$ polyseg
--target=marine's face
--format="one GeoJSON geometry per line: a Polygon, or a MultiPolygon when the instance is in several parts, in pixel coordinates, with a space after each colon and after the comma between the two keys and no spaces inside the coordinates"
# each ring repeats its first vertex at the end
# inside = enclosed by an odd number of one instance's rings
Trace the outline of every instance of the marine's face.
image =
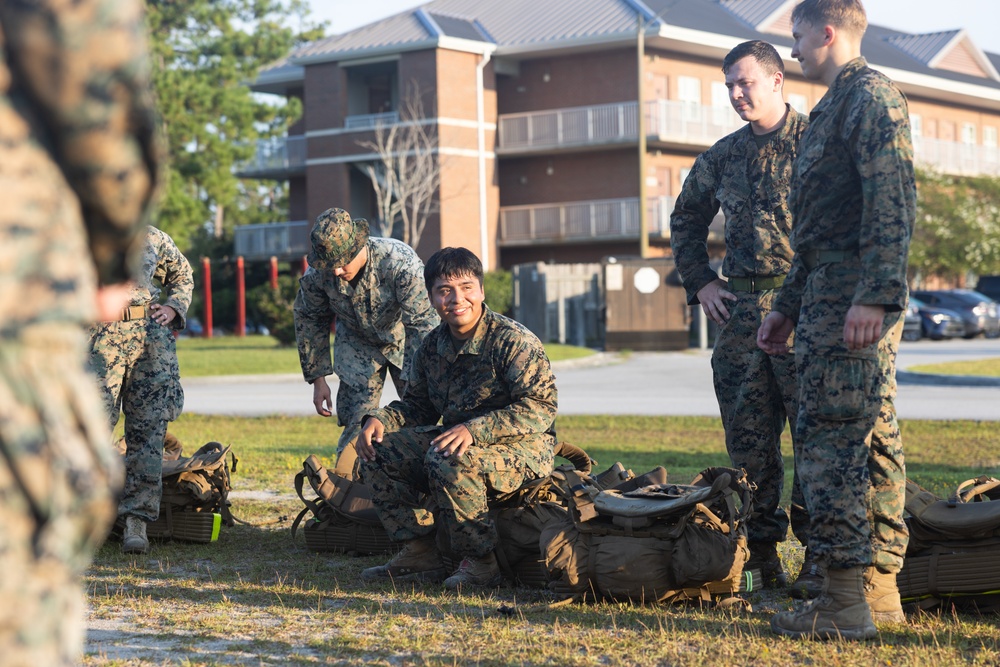
{"type": "Polygon", "coordinates": [[[829,50],[831,38],[831,29],[827,26],[817,27],[803,21],[796,21],[793,25],[793,35],[794,41],[791,56],[799,61],[804,77],[811,80],[821,80],[830,60],[829,50]]]}
{"type": "Polygon", "coordinates": [[[430,296],[432,304],[442,320],[448,325],[452,335],[462,340],[471,337],[483,313],[484,291],[478,278],[472,275],[461,275],[436,279],[431,288],[430,296]]]}
{"type": "Polygon", "coordinates": [[[774,113],[776,107],[783,112],[784,103],[780,93],[783,75],[779,72],[768,75],[754,57],[747,56],[741,59],[731,66],[726,76],[726,84],[732,106],[744,121],[753,122],[774,113]]]}
{"type": "Polygon", "coordinates": [[[333,272],[335,276],[343,280],[349,281],[355,278],[367,262],[368,254],[367,244],[350,262],[343,266],[334,268],[333,272]]]}

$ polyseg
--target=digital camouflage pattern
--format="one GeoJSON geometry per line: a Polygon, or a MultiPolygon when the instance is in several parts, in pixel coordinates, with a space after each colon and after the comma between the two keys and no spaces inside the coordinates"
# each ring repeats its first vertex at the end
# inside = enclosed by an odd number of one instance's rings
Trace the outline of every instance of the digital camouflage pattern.
{"type": "Polygon", "coordinates": [[[110,435],[92,377],[85,372],[85,337],[80,325],[94,319],[96,283],[117,284],[132,276],[156,177],[159,145],[154,139],[155,119],[151,102],[142,19],[143,3],[131,0],[0,2],[0,221],[0,527],[0,663],[6,667],[75,665],[84,645],[84,600],[80,578],[114,518],[114,498],[121,486],[121,465],[109,442],[110,435]]]}
{"type": "Polygon", "coordinates": [[[410,375],[414,356],[423,339],[441,321],[429,302],[423,279],[423,264],[412,248],[398,240],[385,238],[369,238],[368,243],[368,260],[355,286],[333,274],[331,270],[308,269],[301,279],[294,306],[296,338],[303,375],[307,383],[336,372],[339,382],[336,406],[339,425],[345,426],[338,445],[338,454],[349,443],[356,439],[360,431],[360,418],[378,406],[387,372],[391,374],[400,396],[410,375]],[[333,364],[330,353],[330,329],[336,319],[333,364]]]}
{"type": "MultiPolygon", "coordinates": [[[[725,215],[726,254],[722,271],[728,276],[742,277],[784,275],[789,271],[793,255],[788,238],[793,224],[787,201],[793,162],[809,119],[789,107],[785,123],[761,148],[749,124],[719,141],[699,156],[683,186],[671,218],[671,243],[676,264],[690,304],[698,304],[697,292],[719,277],[710,266],[707,242],[710,223],[721,208],[725,215]]],[[[785,540],[790,517],[779,505],[784,483],[784,466],[780,448],[781,435],[787,420],[793,433],[798,412],[797,381],[794,354],[769,356],[756,345],[757,328],[770,311],[776,290],[749,292],[730,289],[739,299],[729,303],[730,320],[719,329],[712,356],[713,378],[732,466],[747,471],[748,479],[756,486],[753,515],[747,523],[749,541],[773,543],[785,540]]],[[[798,483],[792,485],[792,529],[801,543],[808,543],[808,520],[798,483]]]]}
{"type": "Polygon", "coordinates": [[[369,225],[364,218],[353,220],[348,212],[338,208],[330,208],[318,216],[310,234],[310,252],[308,256],[308,264],[317,269],[331,271],[352,261],[365,245],[369,237],[369,225]]]}
{"type": "Polygon", "coordinates": [[[376,447],[376,460],[362,463],[362,477],[372,488],[375,505],[391,539],[407,540],[433,532],[434,518],[419,506],[420,493],[429,493],[440,509],[438,515],[449,535],[452,551],[461,556],[483,556],[496,547],[496,528],[487,515],[487,500],[491,494],[513,492],[527,481],[551,474],[555,443],[554,424],[557,408],[555,378],[541,342],[524,326],[485,308],[474,335],[458,351],[445,323],[428,334],[418,353],[404,398],[370,414],[386,426],[386,435],[376,447]],[[461,460],[436,454],[428,445],[435,436],[456,424],[465,424],[475,440],[461,460]]]}
{"type": "Polygon", "coordinates": [[[902,519],[905,467],[895,412],[895,361],[907,297],[906,266],[916,201],[912,146],[906,101],[895,85],[860,58],[848,63],[811,115],[793,171],[791,202],[796,224],[791,241],[796,254],[790,274],[773,307],[797,322],[795,350],[799,365],[800,392],[799,443],[796,452],[803,491],[814,529],[810,546],[818,560],[839,568],[877,564],[888,573],[900,570],[907,537],[902,519]],[[843,339],[844,320],[852,304],[884,305],[886,311],[880,341],[863,350],[849,351],[843,339]],[[804,260],[812,252],[823,250],[847,251],[845,261],[815,264],[804,260]]]}
{"type": "MultiPolygon", "coordinates": [[[[163,444],[167,422],[176,419],[183,407],[183,392],[180,382],[175,340],[171,331],[148,316],[140,319],[94,324],[90,332],[91,368],[97,376],[111,429],[117,424],[120,412],[125,414],[126,467],[125,486],[118,508],[119,516],[133,515],[150,522],[158,518],[161,495],[163,444]]],[[[162,302],[176,310],[177,314],[170,326],[175,329],[184,328],[193,290],[192,270],[187,260],[168,235],[150,226],[142,257],[140,274],[130,297],[132,306],[162,302]],[[161,283],[165,294],[155,285],[161,283]]]]}

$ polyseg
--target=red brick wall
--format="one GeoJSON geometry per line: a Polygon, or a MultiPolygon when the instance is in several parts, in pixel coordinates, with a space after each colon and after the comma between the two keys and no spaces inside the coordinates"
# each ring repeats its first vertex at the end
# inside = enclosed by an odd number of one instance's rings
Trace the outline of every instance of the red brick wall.
{"type": "Polygon", "coordinates": [[[502,206],[524,205],[602,199],[633,197],[638,196],[638,156],[635,148],[524,158],[505,158],[501,161],[499,170],[500,200],[502,206]],[[550,166],[553,174],[547,174],[550,166]]]}

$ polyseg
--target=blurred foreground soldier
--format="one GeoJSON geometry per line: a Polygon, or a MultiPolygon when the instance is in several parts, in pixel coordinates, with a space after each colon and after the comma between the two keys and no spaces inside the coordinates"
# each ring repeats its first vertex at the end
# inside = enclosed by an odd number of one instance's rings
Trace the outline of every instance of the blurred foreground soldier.
{"type": "MultiPolygon", "coordinates": [[[[732,106],[748,125],[720,140],[699,157],[685,182],[671,218],[671,245],[691,305],[700,303],[707,317],[720,326],[712,357],[713,377],[732,465],[747,472],[749,481],[755,484],[754,513],[747,527],[751,558],[744,568],[760,570],[766,587],[783,587],[787,580],[775,546],[786,537],[790,518],[779,505],[784,483],[784,467],[780,446],[786,420],[794,427],[798,412],[795,356],[789,353],[770,356],[756,345],[756,334],[789,270],[793,254],[788,239],[793,223],[787,203],[792,164],[808,119],[785,104],[782,91],[785,68],[774,46],[762,41],[749,41],[736,46],[725,58],[722,66],[732,106]],[[721,280],[710,266],[707,242],[710,224],[721,207],[725,215],[726,254],[723,268],[729,282],[721,280]]],[[[792,528],[801,543],[807,544],[808,519],[797,483],[792,494],[792,528]]],[[[818,594],[823,579],[811,575],[808,560],[792,594],[818,594]]]]}
{"type": "Polygon", "coordinates": [[[110,321],[93,325],[90,331],[91,368],[97,376],[111,428],[116,425],[122,412],[125,417],[125,484],[117,513],[125,522],[122,551],[126,553],[147,553],[149,548],[145,525],[158,519],[162,489],[162,461],[167,423],[176,419],[184,406],[173,330],[184,330],[193,290],[192,270],[187,260],[167,233],[149,226],[136,287],[131,290],[129,304],[110,321]],[[161,291],[157,283],[163,286],[165,298],[161,304],[161,291]]]}
{"type": "Polygon", "coordinates": [[[385,408],[368,413],[358,443],[362,477],[372,488],[376,510],[391,539],[405,543],[403,550],[384,565],[366,569],[361,576],[368,581],[387,578],[441,581],[448,574],[434,538],[438,523],[447,532],[452,552],[463,558],[458,569],[443,582],[449,588],[497,585],[503,580],[494,552],[498,540],[495,526],[488,514],[488,501],[498,494],[513,492],[527,481],[549,475],[553,466],[557,394],[550,363],[539,339],[522,325],[484,307],[483,270],[479,259],[465,248],[443,248],[429,259],[424,272],[427,292],[443,323],[426,337],[416,356],[406,395],[385,408]],[[420,501],[426,493],[437,510],[433,515],[420,501]]]}
{"type": "Polygon", "coordinates": [[[906,100],[888,78],[868,67],[859,50],[867,23],[864,9],[857,0],[805,0],[793,10],[794,56],[800,61],[805,78],[826,83],[830,88],[814,109],[794,166],[790,201],[796,224],[791,243],[796,253],[790,275],[759,332],[758,342],[767,352],[781,352],[794,325],[800,399],[796,463],[811,522],[809,550],[827,570],[823,594],[795,611],[774,615],[771,626],[777,633],[797,637],[869,638],[877,634],[873,621],[904,621],[895,575],[901,569],[908,537],[903,519],[905,475],[902,445],[895,414],[895,362],[907,299],[906,264],[915,213],[916,196],[911,138],[906,100]]]}
{"type": "Polygon", "coordinates": [[[338,422],[344,429],[338,442],[337,455],[358,437],[361,417],[378,408],[387,372],[401,397],[411,372],[412,360],[424,336],[440,323],[428,300],[422,279],[423,264],[411,247],[395,239],[369,237],[368,222],[363,219],[354,219],[343,209],[330,208],[319,216],[311,233],[311,252],[308,257],[310,267],[302,278],[294,306],[296,338],[304,379],[313,386],[313,402],[318,415],[331,417],[332,396],[325,377],[335,372],[340,382],[335,405],[338,422]],[[336,319],[333,365],[330,358],[330,332],[336,319]]]}
{"type": "Polygon", "coordinates": [[[92,376],[86,373],[85,324],[122,307],[143,236],[142,226],[151,201],[158,162],[140,2],[128,0],[78,0],[72,3],[37,0],[30,2],[0,2],[0,320],[0,663],[3,667],[75,665],[84,644],[84,598],[79,579],[114,519],[114,500],[121,483],[120,461],[109,444],[110,434],[92,376]]]}

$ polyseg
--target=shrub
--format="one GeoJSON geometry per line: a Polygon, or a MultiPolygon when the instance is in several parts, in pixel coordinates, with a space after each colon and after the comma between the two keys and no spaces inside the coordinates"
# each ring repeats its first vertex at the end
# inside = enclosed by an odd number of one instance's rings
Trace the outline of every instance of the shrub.
{"type": "Polygon", "coordinates": [[[512,274],[508,271],[502,269],[485,273],[484,280],[485,301],[489,308],[495,312],[510,316],[513,300],[513,291],[512,274]]]}
{"type": "Polygon", "coordinates": [[[260,319],[268,328],[271,334],[281,346],[291,346],[295,344],[295,334],[293,308],[294,301],[298,286],[298,280],[291,276],[279,276],[278,283],[278,290],[272,290],[269,284],[260,285],[252,289],[247,300],[254,305],[260,319]]]}

